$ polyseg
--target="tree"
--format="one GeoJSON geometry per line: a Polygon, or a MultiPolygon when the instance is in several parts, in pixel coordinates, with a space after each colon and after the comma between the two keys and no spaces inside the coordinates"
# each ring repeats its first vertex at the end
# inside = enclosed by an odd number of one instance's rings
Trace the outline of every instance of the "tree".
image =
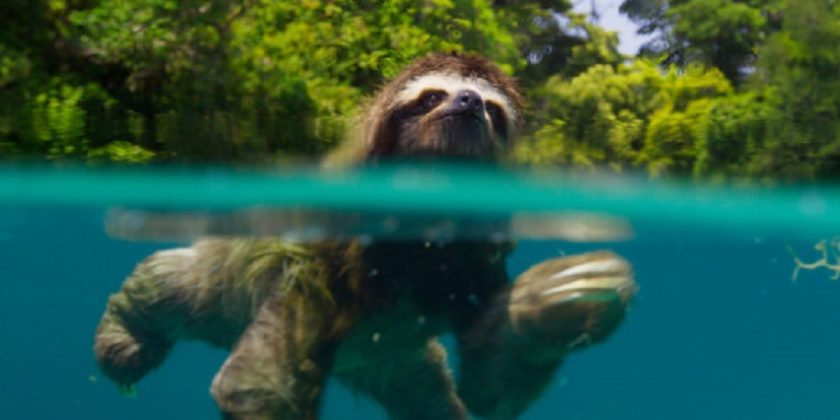
{"type": "Polygon", "coordinates": [[[780,11],[784,17],[780,31],[772,35],[759,50],[760,55],[753,80],[754,89],[768,89],[772,94],[772,112],[767,116],[773,135],[768,137],[762,150],[758,151],[752,164],[752,171],[759,173],[772,173],[790,177],[836,176],[840,171],[840,81],[837,70],[840,66],[840,5],[826,0],[785,0],[780,11]]]}
{"type": "Polygon", "coordinates": [[[684,67],[692,62],[720,69],[729,80],[735,83],[743,81],[754,61],[756,48],[765,36],[778,27],[778,0],[672,0],[625,0],[619,9],[640,26],[639,33],[657,35],[642,47],[641,55],[662,56],[664,64],[684,67]]]}
{"type": "Polygon", "coordinates": [[[674,67],[663,73],[654,62],[639,60],[615,69],[606,65],[595,65],[577,77],[567,80],[558,76],[551,79],[536,95],[540,100],[534,113],[540,117],[534,123],[533,134],[524,140],[514,152],[514,158],[520,162],[545,164],[549,163],[575,167],[592,168],[605,165],[617,171],[638,168],[644,168],[655,174],[692,172],[698,155],[697,147],[704,135],[704,127],[717,98],[724,98],[731,94],[732,87],[719,71],[694,67],[683,73],[674,67]]]}
{"type": "Polygon", "coordinates": [[[527,87],[535,87],[546,81],[549,77],[560,74],[569,77],[579,74],[592,65],[599,64],[618,65],[623,59],[617,50],[618,40],[616,33],[606,31],[588,22],[585,15],[571,12],[571,2],[567,0],[551,1],[496,1],[496,5],[502,9],[498,12],[504,19],[514,37],[524,64],[516,73],[527,87]]]}
{"type": "Polygon", "coordinates": [[[476,51],[488,56],[531,86],[537,86],[554,73],[575,74],[596,63],[620,63],[615,36],[587,23],[583,17],[567,13],[571,5],[566,0],[513,2],[482,0],[391,0],[380,2],[349,0],[322,1],[230,0],[195,1],[155,0],[130,0],[115,2],[96,0],[7,1],[2,5],[4,16],[14,17],[0,32],[0,154],[82,159],[223,161],[280,159],[289,156],[321,154],[340,140],[364,96],[414,58],[431,51],[476,51]]]}

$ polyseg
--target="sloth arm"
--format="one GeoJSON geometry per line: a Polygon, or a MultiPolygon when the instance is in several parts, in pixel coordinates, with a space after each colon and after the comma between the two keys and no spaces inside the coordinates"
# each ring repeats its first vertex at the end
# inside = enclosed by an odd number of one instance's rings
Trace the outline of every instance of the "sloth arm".
{"type": "Polygon", "coordinates": [[[211,273],[211,267],[219,264],[207,260],[207,254],[222,255],[221,248],[217,250],[215,244],[205,243],[197,247],[181,248],[157,252],[139,264],[123,285],[119,292],[111,296],[96,332],[94,346],[95,353],[101,368],[105,374],[124,389],[129,389],[151,370],[160,365],[176,341],[186,335],[192,336],[202,335],[201,330],[214,333],[203,337],[208,341],[222,346],[232,343],[244,327],[240,326],[238,333],[234,322],[226,326],[215,321],[225,321],[220,312],[203,310],[204,303],[212,304],[214,299],[204,297],[223,286],[224,281],[211,273]],[[206,245],[213,245],[213,253],[206,245]],[[201,328],[212,325],[216,328],[201,328]]]}
{"type": "Polygon", "coordinates": [[[278,240],[233,240],[205,239],[189,247],[157,252],[139,264],[117,293],[111,296],[96,333],[94,347],[99,364],[105,374],[125,390],[129,390],[147,373],[161,364],[176,341],[182,339],[196,339],[230,350],[255,317],[271,291],[293,291],[307,283],[313,291],[319,289],[317,282],[325,266],[312,260],[309,250],[295,248],[278,240]],[[312,277],[312,282],[293,282],[295,278],[312,277]]]}
{"type": "Polygon", "coordinates": [[[509,290],[505,290],[481,309],[474,317],[475,323],[464,329],[455,328],[460,362],[460,374],[458,378],[458,394],[471,413],[490,420],[515,419],[538,397],[551,381],[556,370],[562,363],[564,352],[547,346],[515,331],[512,325],[508,308],[509,290]]]}
{"type": "Polygon", "coordinates": [[[515,419],[546,389],[567,353],[606,339],[622,321],[628,304],[636,290],[630,266],[624,259],[608,251],[598,251],[544,261],[520,275],[507,291],[502,293],[476,316],[476,322],[468,329],[457,331],[461,361],[461,374],[459,384],[459,394],[470,411],[485,418],[494,420],[515,419]]]}
{"type": "Polygon", "coordinates": [[[403,420],[433,419],[440,420],[468,420],[466,409],[456,393],[454,381],[446,363],[446,351],[436,339],[429,339],[425,345],[407,349],[403,346],[396,347],[388,357],[372,357],[360,356],[363,360],[356,359],[357,366],[349,369],[339,368],[336,375],[343,384],[372,398],[384,407],[390,419],[403,420]]]}
{"type": "Polygon", "coordinates": [[[336,353],[332,371],[339,381],[351,389],[372,398],[383,406],[391,419],[402,420],[434,419],[439,420],[468,420],[467,412],[456,393],[454,380],[446,362],[446,351],[434,336],[443,327],[431,320],[422,324],[417,323],[419,313],[413,304],[404,302],[384,311],[372,313],[356,322],[343,339],[336,353]]]}
{"type": "Polygon", "coordinates": [[[213,381],[211,392],[226,419],[245,420],[311,420],[317,418],[319,404],[333,349],[330,336],[336,313],[331,296],[307,287],[302,281],[287,288],[279,287],[272,290],[261,306],[253,321],[240,338],[213,381]]]}

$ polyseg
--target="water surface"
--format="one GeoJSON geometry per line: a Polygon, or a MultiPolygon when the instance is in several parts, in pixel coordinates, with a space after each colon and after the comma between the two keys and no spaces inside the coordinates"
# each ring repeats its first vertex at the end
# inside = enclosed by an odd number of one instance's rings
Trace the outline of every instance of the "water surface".
{"type": "MultiPolygon", "coordinates": [[[[522,418],[527,419],[577,419],[840,418],[840,356],[840,286],[829,267],[801,271],[793,282],[795,265],[790,249],[805,262],[819,261],[821,254],[812,246],[840,234],[840,196],[836,187],[728,188],[644,181],[631,178],[583,177],[560,173],[505,172],[479,168],[445,167],[384,167],[350,173],[321,173],[304,169],[286,172],[216,170],[96,170],[0,167],[0,319],[5,338],[0,349],[0,409],[4,418],[49,419],[132,419],[219,418],[207,389],[226,353],[201,343],[180,343],[164,365],[141,381],[137,398],[125,398],[97,370],[91,347],[93,333],[109,294],[115,292],[136,263],[155,250],[178,245],[199,234],[288,234],[293,241],[359,233],[426,241],[485,235],[518,238],[518,247],[508,264],[512,276],[545,258],[603,248],[622,254],[634,264],[640,291],[624,324],[607,342],[570,356],[546,394],[522,418]],[[600,222],[617,224],[597,235],[587,228],[575,234],[559,226],[600,222]],[[201,221],[182,231],[172,228],[184,219],[201,221]],[[264,223],[295,214],[296,222],[264,223]],[[520,220],[520,227],[510,228],[509,219],[520,220]],[[254,213],[269,216],[255,224],[254,213]]],[[[381,411],[371,403],[330,382],[323,412],[324,419],[385,419],[381,411]]],[[[839,262],[829,246],[826,263],[839,262]]]]}

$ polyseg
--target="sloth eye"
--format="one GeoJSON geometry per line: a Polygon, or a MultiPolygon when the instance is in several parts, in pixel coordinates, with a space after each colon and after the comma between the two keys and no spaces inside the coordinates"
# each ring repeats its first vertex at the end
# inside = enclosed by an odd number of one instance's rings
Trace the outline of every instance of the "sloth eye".
{"type": "Polygon", "coordinates": [[[431,91],[423,94],[421,98],[421,102],[424,108],[431,109],[435,107],[441,103],[445,96],[444,92],[438,91],[431,91]]]}

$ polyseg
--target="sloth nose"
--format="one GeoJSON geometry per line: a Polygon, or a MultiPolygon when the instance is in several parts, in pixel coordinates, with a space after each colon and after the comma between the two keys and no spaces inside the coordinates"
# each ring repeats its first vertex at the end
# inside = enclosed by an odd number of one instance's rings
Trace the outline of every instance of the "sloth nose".
{"type": "Polygon", "coordinates": [[[456,94],[453,106],[458,110],[463,111],[483,112],[484,108],[484,103],[481,96],[475,90],[463,90],[456,94]]]}

